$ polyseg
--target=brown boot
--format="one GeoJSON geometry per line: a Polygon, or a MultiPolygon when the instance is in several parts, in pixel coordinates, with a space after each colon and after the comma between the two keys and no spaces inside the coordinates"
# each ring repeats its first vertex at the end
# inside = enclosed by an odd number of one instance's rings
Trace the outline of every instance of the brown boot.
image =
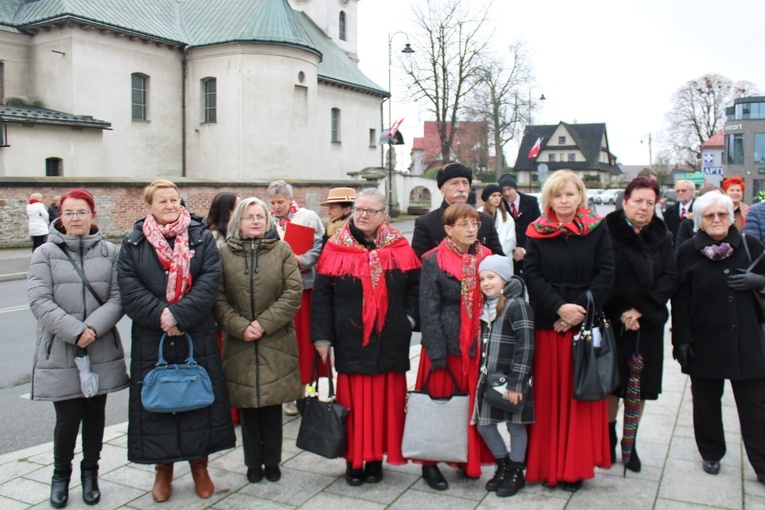
{"type": "Polygon", "coordinates": [[[214,492],[214,486],[212,481],[209,476],[207,469],[208,457],[204,457],[196,460],[189,461],[190,464],[192,477],[194,481],[196,491],[199,497],[205,499],[211,497],[214,492]]]}
{"type": "Polygon", "coordinates": [[[155,480],[152,492],[153,499],[157,502],[163,502],[168,500],[171,495],[171,486],[173,475],[173,464],[157,464],[155,467],[155,480]]]}

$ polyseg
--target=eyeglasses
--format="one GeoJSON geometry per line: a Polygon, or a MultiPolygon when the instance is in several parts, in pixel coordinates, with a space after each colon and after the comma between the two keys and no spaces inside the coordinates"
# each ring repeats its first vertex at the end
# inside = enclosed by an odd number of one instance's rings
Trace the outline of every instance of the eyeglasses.
{"type": "Polygon", "coordinates": [[[722,221],[726,220],[730,217],[728,212],[720,212],[718,213],[708,213],[703,215],[704,220],[713,221],[717,218],[718,218],[722,221]]]}
{"type": "Polygon", "coordinates": [[[68,210],[62,212],[62,216],[67,219],[72,219],[73,217],[84,218],[91,214],[91,211],[87,210],[70,211],[68,210]]]}
{"type": "Polygon", "coordinates": [[[252,223],[256,221],[261,222],[265,221],[266,220],[266,216],[262,215],[253,216],[249,215],[251,216],[246,216],[242,217],[242,221],[246,223],[252,223]]]}
{"type": "Polygon", "coordinates": [[[384,211],[384,209],[359,208],[354,207],[353,209],[353,213],[359,216],[361,216],[366,215],[370,217],[375,216],[380,213],[384,211]]]}
{"type": "Polygon", "coordinates": [[[450,226],[466,230],[469,229],[480,229],[480,228],[482,224],[479,220],[478,222],[464,222],[450,225],[450,226]]]}

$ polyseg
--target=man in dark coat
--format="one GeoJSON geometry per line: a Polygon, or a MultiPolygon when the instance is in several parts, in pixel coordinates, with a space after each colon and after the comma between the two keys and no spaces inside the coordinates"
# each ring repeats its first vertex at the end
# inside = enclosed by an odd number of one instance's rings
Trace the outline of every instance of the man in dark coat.
{"type": "Polygon", "coordinates": [[[499,179],[498,184],[502,189],[502,193],[506,203],[507,211],[511,213],[515,221],[516,237],[516,248],[511,255],[514,261],[514,274],[518,275],[522,274],[523,262],[526,252],[526,232],[528,225],[538,218],[541,214],[538,201],[533,197],[517,191],[517,181],[512,175],[506,174],[499,179]]]}
{"type": "Polygon", "coordinates": [[[673,236],[673,239],[677,239],[678,230],[681,222],[687,214],[693,211],[693,207],[695,188],[694,184],[686,180],[677,181],[675,191],[678,197],[678,204],[665,210],[664,215],[664,220],[673,236]]]}
{"type": "MultiPolygon", "coordinates": [[[[467,203],[473,176],[471,169],[458,163],[448,163],[439,170],[437,177],[437,184],[443,195],[444,199],[440,207],[416,219],[412,242],[412,247],[418,257],[439,245],[446,235],[442,219],[445,210],[451,205],[457,203],[467,203]]],[[[478,240],[495,254],[504,255],[494,224],[493,218],[486,214],[479,212],[481,226],[478,232],[478,240]]]]}

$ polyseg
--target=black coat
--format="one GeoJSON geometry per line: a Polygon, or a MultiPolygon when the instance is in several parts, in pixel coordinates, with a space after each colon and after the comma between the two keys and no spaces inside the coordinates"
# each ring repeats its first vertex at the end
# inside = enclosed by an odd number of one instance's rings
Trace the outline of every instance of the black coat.
{"type": "MultiPolygon", "coordinates": [[[[539,203],[535,197],[527,195],[517,191],[519,198],[518,216],[514,219],[516,232],[516,246],[526,248],[527,242],[527,237],[526,232],[529,225],[541,215],[539,203]]],[[[514,270],[515,274],[522,274],[524,261],[514,261],[514,270]]],[[[512,211],[511,204],[505,202],[508,211],[512,211]]],[[[511,258],[513,254],[506,254],[511,258]]]]}
{"type": "MultiPolygon", "coordinates": [[[[178,329],[192,336],[195,360],[206,369],[212,381],[216,401],[207,408],[180,413],[152,413],[145,410],[140,401],[141,382],[157,362],[159,342],[163,332],[160,327],[160,316],[163,309],[168,306],[165,298],[167,275],[154,250],[142,232],[143,220],[136,222],[134,230],[127,235],[120,250],[118,278],[124,310],[132,319],[131,379],[129,400],[128,459],[133,462],[149,464],[167,463],[204,457],[211,453],[234,447],[235,439],[219,351],[214,331],[215,322],[212,310],[221,273],[221,263],[214,238],[200,218],[192,216],[189,232],[189,249],[196,251],[189,264],[193,282],[190,291],[179,301],[169,307],[178,324],[178,329]]],[[[169,364],[185,362],[188,350],[185,338],[171,338],[165,342],[164,353],[169,364]]]]}
{"type": "MultiPolygon", "coordinates": [[[[663,215],[667,227],[672,234],[674,239],[677,239],[678,230],[682,220],[680,217],[680,204],[679,202],[666,210],[663,215]]],[[[689,203],[688,212],[692,212],[694,200],[689,203]]],[[[679,246],[680,242],[675,244],[679,246]]]]}
{"type": "Polygon", "coordinates": [[[338,372],[349,374],[381,374],[391,372],[406,372],[410,369],[409,352],[412,329],[408,316],[419,321],[419,290],[420,268],[404,272],[398,269],[384,271],[389,299],[385,326],[379,335],[374,328],[368,345],[363,347],[363,329],[362,310],[363,300],[362,281],[354,277],[335,277],[317,273],[312,293],[311,310],[311,341],[329,340],[333,345],[335,366],[338,372]]]}
{"type": "MultiPolygon", "coordinates": [[[[423,254],[439,245],[446,235],[443,223],[443,213],[450,205],[444,200],[439,208],[417,218],[412,239],[412,248],[419,258],[423,254]]],[[[492,217],[479,211],[481,226],[478,233],[478,239],[482,245],[487,246],[495,254],[504,255],[498,235],[492,217]]]]}
{"type": "Polygon", "coordinates": [[[615,268],[615,281],[604,307],[604,312],[612,324],[615,332],[621,384],[613,394],[623,396],[628,378],[628,359],[635,350],[637,333],[633,331],[625,331],[620,320],[622,313],[634,307],[643,315],[640,319],[640,341],[639,350],[643,357],[645,365],[641,376],[641,390],[645,398],[655,399],[661,391],[664,350],[664,328],[669,315],[666,304],[676,289],[678,277],[671,235],[663,221],[655,216],[649,224],[638,234],[627,224],[624,210],[617,210],[608,215],[606,221],[612,245],[615,268]]]}
{"type": "Polygon", "coordinates": [[[595,229],[586,236],[561,236],[543,239],[528,238],[523,276],[527,284],[530,300],[534,313],[536,328],[552,330],[555,321],[559,319],[557,311],[565,303],[574,303],[586,308],[587,301],[586,292],[588,288],[592,291],[596,310],[600,312],[610,292],[614,278],[614,264],[611,244],[605,222],[601,222],[595,229]]]}
{"type": "MultiPolygon", "coordinates": [[[[730,244],[735,251],[729,258],[719,261],[712,261],[698,250],[715,243],[704,231],[697,231],[693,239],[683,244],[678,253],[679,284],[672,301],[672,341],[675,346],[692,343],[695,355],[683,372],[700,378],[741,380],[765,378],[765,342],[758,317],[757,306],[752,291],[735,291],[726,286],[728,277],[749,266],[750,262],[743,245],[743,238],[735,226],[731,225],[727,236],[722,241],[730,244]]],[[[747,236],[752,257],[756,258],[763,250],[762,242],[751,236],[747,236]]],[[[752,270],[759,274],[765,274],[765,259],[752,270]]]]}

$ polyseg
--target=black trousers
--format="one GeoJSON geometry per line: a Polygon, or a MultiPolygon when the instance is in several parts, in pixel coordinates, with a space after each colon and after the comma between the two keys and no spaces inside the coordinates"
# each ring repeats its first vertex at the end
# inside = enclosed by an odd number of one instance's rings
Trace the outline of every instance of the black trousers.
{"type": "Polygon", "coordinates": [[[282,439],[283,435],[282,418],[282,405],[276,405],[257,408],[240,408],[240,413],[242,432],[242,439],[245,463],[248,468],[255,468],[265,466],[275,467],[279,465],[281,461],[282,439]]]}
{"type": "Polygon", "coordinates": [[[33,243],[32,252],[33,252],[40,246],[44,244],[47,240],[47,235],[44,235],[40,236],[31,236],[32,241],[33,243]]]}
{"type": "MultiPolygon", "coordinates": [[[[718,461],[726,454],[721,402],[724,386],[724,379],[706,379],[691,376],[692,387],[694,427],[696,443],[703,460],[718,461]]],[[[733,380],[731,382],[740,422],[742,437],[748,458],[756,473],[761,474],[765,473],[765,379],[733,380]]]]}
{"type": "Polygon", "coordinates": [[[98,463],[102,449],[105,418],[106,394],[88,398],[78,398],[54,402],[56,414],[56,424],[54,430],[54,471],[64,474],[71,473],[76,441],[82,422],[82,440],[83,458],[80,469],[98,469],[98,463]]]}

